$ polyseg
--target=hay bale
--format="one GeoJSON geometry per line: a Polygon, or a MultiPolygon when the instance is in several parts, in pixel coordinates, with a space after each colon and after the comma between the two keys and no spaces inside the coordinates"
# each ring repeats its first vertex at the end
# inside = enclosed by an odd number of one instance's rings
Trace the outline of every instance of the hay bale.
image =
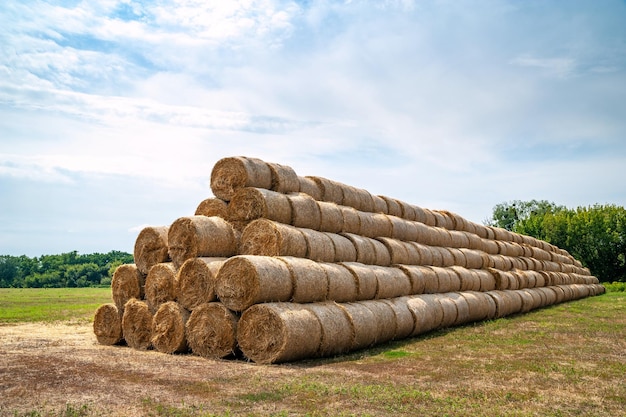
{"type": "Polygon", "coordinates": [[[117,267],[114,272],[111,282],[112,299],[120,313],[120,316],[123,315],[124,306],[129,299],[133,298],[142,299],[144,295],[145,276],[141,273],[135,264],[124,264],[117,267]]]}
{"type": "Polygon", "coordinates": [[[447,247],[449,248],[445,248],[452,256],[453,260],[453,264],[451,265],[446,265],[449,266],[459,266],[465,268],[467,268],[467,260],[463,252],[461,252],[458,248],[452,247],[447,247]]]}
{"type": "Polygon", "coordinates": [[[451,297],[451,293],[443,293],[439,294],[434,295],[441,306],[443,313],[442,319],[439,328],[445,328],[449,327],[454,326],[457,321],[458,315],[457,306],[455,302],[451,297]]]}
{"type": "Polygon", "coordinates": [[[225,219],[229,219],[228,203],[221,199],[214,197],[210,197],[200,202],[195,211],[194,215],[201,215],[209,217],[217,216],[225,219]]]}
{"type": "Polygon", "coordinates": [[[521,297],[522,301],[522,307],[520,311],[522,313],[526,313],[536,308],[537,308],[535,301],[535,299],[531,293],[528,290],[524,289],[522,290],[516,290],[517,294],[521,297]]]}
{"type": "Polygon", "coordinates": [[[376,276],[377,282],[377,290],[375,295],[375,299],[386,299],[409,295],[412,293],[412,285],[409,278],[402,269],[393,267],[371,266],[376,276]]]}
{"type": "Polygon", "coordinates": [[[458,293],[465,301],[468,306],[468,313],[467,320],[462,323],[475,322],[485,320],[495,315],[495,301],[487,295],[483,293],[472,291],[467,291],[458,293]]]}
{"type": "Polygon", "coordinates": [[[211,358],[215,359],[222,358],[235,354],[237,349],[236,331],[239,318],[237,314],[226,308],[222,303],[216,302],[202,303],[192,311],[185,325],[185,331],[187,343],[193,354],[207,358],[211,358]]]}
{"type": "Polygon", "coordinates": [[[356,303],[361,303],[373,313],[374,320],[370,325],[370,331],[375,334],[374,343],[379,344],[387,342],[394,339],[396,333],[397,325],[394,309],[387,303],[382,300],[372,300],[368,301],[361,301],[356,303]]]}
{"type": "Polygon", "coordinates": [[[349,239],[344,236],[338,234],[332,233],[326,233],[333,243],[333,247],[335,255],[334,262],[356,262],[357,256],[356,249],[353,244],[349,239]]]}
{"type": "Polygon", "coordinates": [[[93,328],[98,343],[105,345],[115,345],[121,343],[123,339],[120,311],[114,303],[107,303],[98,307],[94,315],[93,328]]]}
{"type": "Polygon", "coordinates": [[[294,193],[287,196],[287,197],[291,206],[291,215],[292,213],[290,224],[297,227],[318,230],[320,229],[321,221],[321,216],[320,209],[316,201],[310,195],[303,193],[294,193]]]}
{"type": "Polygon", "coordinates": [[[422,223],[416,222],[415,221],[414,225],[416,237],[415,242],[426,245],[431,246],[437,246],[439,243],[439,235],[433,227],[430,227],[422,223]]]}
{"type": "Polygon", "coordinates": [[[413,246],[419,255],[420,260],[418,264],[427,266],[430,265],[434,265],[433,255],[431,250],[429,246],[425,245],[415,242],[407,242],[412,246],[413,246]]]}
{"type": "Polygon", "coordinates": [[[395,239],[410,242],[416,241],[418,238],[418,231],[417,227],[414,222],[410,221],[394,216],[389,215],[388,218],[391,223],[391,237],[395,239]]]}
{"type": "Polygon", "coordinates": [[[376,332],[372,330],[373,324],[376,320],[374,313],[363,303],[355,302],[341,304],[340,306],[346,313],[351,326],[351,331],[353,335],[352,342],[349,350],[355,350],[370,347],[376,343],[376,332]]]}
{"type": "Polygon", "coordinates": [[[470,243],[469,238],[467,233],[465,232],[454,230],[450,230],[448,231],[450,238],[450,247],[459,248],[468,248],[470,243]]]}
{"type": "Polygon", "coordinates": [[[276,256],[289,256],[306,257],[307,251],[307,245],[306,240],[301,230],[295,227],[265,219],[257,219],[249,224],[244,230],[241,237],[240,253],[247,255],[276,256]]]}
{"type": "Polygon", "coordinates": [[[302,228],[301,231],[305,238],[307,249],[305,257],[312,260],[323,262],[332,262],[336,259],[335,247],[329,233],[320,232],[315,230],[302,228]]]}
{"type": "Polygon", "coordinates": [[[492,298],[495,304],[495,309],[494,318],[499,318],[518,313],[522,310],[522,299],[517,293],[517,291],[510,291],[497,290],[493,291],[490,291],[485,294],[492,298]]]}
{"type": "Polygon", "coordinates": [[[397,200],[397,201],[400,206],[402,214],[401,217],[406,220],[409,221],[419,221],[418,219],[419,215],[417,212],[418,208],[401,200],[397,200]]]}
{"type": "Polygon", "coordinates": [[[435,227],[436,225],[436,218],[434,214],[430,209],[424,208],[422,210],[424,215],[424,219],[423,223],[427,225],[428,226],[435,227]]]}
{"type": "MultiPolygon", "coordinates": [[[[400,264],[404,264],[409,265],[414,264],[415,259],[410,259],[409,254],[408,247],[414,248],[404,242],[394,239],[384,237],[380,237],[376,239],[384,244],[386,248],[390,255],[390,263],[393,265],[400,264]]],[[[417,253],[417,251],[413,251],[410,253],[417,253]]]]}
{"type": "Polygon", "coordinates": [[[412,335],[413,337],[440,327],[443,319],[443,309],[438,299],[436,294],[423,294],[410,297],[407,300],[407,306],[412,313],[415,325],[412,335]]]}
{"type": "Polygon", "coordinates": [[[434,246],[427,246],[427,249],[430,254],[431,258],[431,264],[432,266],[443,267],[444,265],[443,252],[443,248],[441,248],[434,246]]]}
{"type": "Polygon", "coordinates": [[[332,202],[339,205],[342,205],[343,199],[343,189],[342,184],[322,177],[307,177],[313,180],[316,184],[321,193],[321,197],[319,200],[328,202],[332,202]]]}
{"type": "Polygon", "coordinates": [[[248,187],[244,187],[237,190],[234,194],[229,204],[230,220],[241,222],[247,222],[261,218],[265,218],[282,223],[289,224],[292,218],[291,205],[286,195],[276,192],[264,189],[248,187]]]}
{"type": "Polygon", "coordinates": [[[435,210],[434,212],[436,219],[437,227],[445,228],[450,231],[455,230],[455,222],[454,218],[450,214],[450,213],[444,210],[435,210]]]}
{"type": "Polygon", "coordinates": [[[357,300],[358,294],[358,284],[355,278],[348,268],[341,264],[329,263],[321,263],[320,265],[324,270],[328,279],[328,300],[339,302],[352,302],[357,300]]]}
{"type": "Polygon", "coordinates": [[[342,205],[350,207],[353,207],[358,210],[364,212],[374,212],[374,202],[371,194],[366,190],[346,185],[343,185],[343,194],[342,205]]]}
{"type": "Polygon", "coordinates": [[[210,184],[213,194],[217,197],[226,201],[230,201],[236,190],[245,187],[251,187],[271,189],[272,185],[272,174],[269,165],[260,159],[245,157],[230,157],[219,160],[214,166],[212,170],[210,184]]]}
{"type": "Polygon", "coordinates": [[[408,296],[403,297],[399,297],[387,300],[380,300],[389,305],[394,312],[396,324],[396,330],[393,339],[396,340],[400,340],[408,337],[412,335],[414,331],[415,323],[413,317],[413,315],[409,309],[407,304],[408,296]]]}
{"type": "Polygon", "coordinates": [[[473,321],[471,314],[471,309],[469,304],[467,300],[463,295],[465,293],[452,292],[448,293],[442,294],[442,297],[446,298],[454,304],[456,308],[456,318],[453,325],[460,325],[468,323],[473,321]]]}
{"type": "Polygon", "coordinates": [[[438,288],[437,278],[434,270],[426,266],[410,265],[399,265],[398,267],[406,274],[410,281],[411,285],[411,289],[410,294],[435,293],[438,288]]]}
{"type": "Polygon", "coordinates": [[[146,302],[135,299],[131,299],[125,304],[124,313],[122,319],[122,330],[126,343],[131,347],[138,350],[146,350],[151,348],[151,331],[153,315],[146,302]]]}
{"type": "Polygon", "coordinates": [[[322,331],[320,323],[316,316],[309,310],[298,304],[286,303],[266,303],[255,305],[244,311],[237,326],[237,338],[239,346],[245,356],[252,361],[265,364],[291,361],[311,357],[317,354],[321,345],[322,331]]]}
{"type": "Polygon", "coordinates": [[[309,195],[317,201],[322,201],[322,193],[317,184],[312,178],[308,177],[302,177],[298,176],[299,186],[299,192],[301,192],[309,195]]]}
{"type": "Polygon", "coordinates": [[[424,208],[418,206],[412,205],[411,204],[412,212],[416,218],[412,219],[406,219],[409,220],[413,220],[420,223],[425,224],[426,224],[427,219],[426,218],[427,216],[424,208]]]}
{"type": "Polygon", "coordinates": [[[459,291],[461,285],[460,280],[458,276],[452,269],[445,267],[441,267],[431,266],[430,269],[434,272],[435,276],[436,284],[434,291],[428,291],[428,293],[442,293],[455,291],[459,291]]]}
{"type": "Polygon", "coordinates": [[[350,233],[342,233],[342,237],[343,236],[350,240],[354,247],[356,252],[356,261],[363,264],[371,265],[376,264],[376,254],[375,249],[373,245],[373,239],[368,238],[358,235],[350,233]]]}
{"type": "Polygon", "coordinates": [[[219,270],[227,258],[204,257],[190,259],[186,260],[178,271],[174,282],[175,286],[176,299],[182,307],[188,310],[192,310],[204,303],[215,301],[217,299],[215,289],[217,277],[219,270]]]}
{"type": "Polygon", "coordinates": [[[222,266],[217,274],[216,291],[219,300],[228,308],[235,311],[242,311],[254,304],[273,301],[287,301],[291,299],[293,292],[292,274],[285,262],[278,258],[262,256],[240,255],[228,259],[222,266]]]}
{"type": "Polygon", "coordinates": [[[169,255],[177,269],[188,259],[196,257],[227,257],[237,254],[238,245],[237,238],[232,226],[226,221],[219,217],[193,216],[182,217],[173,222],[169,229],[168,238],[169,255]]]}
{"type": "Polygon", "coordinates": [[[444,247],[433,247],[432,246],[431,251],[436,251],[440,253],[441,257],[441,266],[443,267],[447,267],[454,266],[455,264],[455,258],[453,253],[452,252],[452,248],[444,247]]]}
{"type": "Polygon", "coordinates": [[[499,247],[496,241],[488,239],[481,239],[481,247],[480,249],[488,254],[493,255],[498,254],[499,248],[499,247]]]}
{"type": "Polygon", "coordinates": [[[172,262],[155,264],[149,271],[145,281],[145,296],[148,306],[154,314],[162,304],[176,299],[175,287],[176,269],[172,262]]]}
{"type": "Polygon", "coordinates": [[[481,281],[479,276],[474,270],[461,267],[457,266],[454,266],[449,268],[455,272],[459,279],[460,283],[459,291],[480,291],[481,281]]]}
{"type": "Polygon", "coordinates": [[[496,281],[493,275],[487,269],[483,269],[473,271],[478,275],[480,283],[480,287],[479,291],[483,292],[495,290],[496,288],[496,281]]]}
{"type": "Polygon", "coordinates": [[[375,298],[377,291],[378,280],[374,271],[371,267],[357,262],[342,262],[341,264],[352,274],[357,285],[357,300],[370,300],[375,298]]]}
{"type": "Polygon", "coordinates": [[[373,211],[376,213],[389,214],[388,211],[388,206],[386,201],[381,197],[376,195],[372,195],[373,205],[373,211]]]}
{"type": "Polygon", "coordinates": [[[271,190],[285,194],[295,192],[299,192],[300,188],[300,182],[296,173],[291,167],[275,163],[271,163],[267,163],[271,173],[271,190]]]}
{"type": "Polygon", "coordinates": [[[318,201],[317,204],[319,208],[320,216],[320,225],[319,230],[324,232],[339,233],[343,231],[344,227],[343,221],[344,221],[343,215],[341,210],[339,206],[333,203],[327,202],[318,201]]]}
{"type": "Polygon", "coordinates": [[[385,203],[387,208],[386,209],[387,214],[398,217],[398,218],[402,218],[403,216],[402,208],[398,200],[395,199],[387,196],[382,195],[378,197],[381,198],[385,203]]]}
{"type": "MultiPolygon", "coordinates": [[[[325,270],[320,264],[312,260],[308,259],[293,257],[280,257],[279,259],[285,263],[291,275],[291,281],[293,286],[293,290],[291,300],[296,303],[307,303],[327,300],[329,284],[325,270]]],[[[273,299],[272,301],[284,301],[284,300],[273,299]]]]}
{"type": "Polygon", "coordinates": [[[160,352],[169,354],[186,352],[188,348],[185,332],[185,326],[190,314],[187,310],[174,301],[170,301],[161,305],[153,317],[151,342],[154,347],[160,352]]]}
{"type": "Polygon", "coordinates": [[[466,263],[466,267],[470,269],[481,269],[485,266],[484,263],[483,253],[477,250],[465,248],[459,248],[458,250],[462,252],[465,258],[466,263]]]}
{"type": "Polygon", "coordinates": [[[351,349],[354,339],[354,334],[352,324],[346,311],[337,304],[333,302],[326,302],[324,303],[312,303],[304,305],[305,308],[313,313],[320,323],[321,331],[321,341],[316,356],[328,356],[340,354],[347,352],[351,349]]]}
{"type": "Polygon", "coordinates": [[[168,250],[168,226],[150,226],[142,229],[136,239],[134,246],[134,261],[137,267],[142,274],[146,275],[151,267],[159,263],[170,261],[168,250]]]}
{"type": "Polygon", "coordinates": [[[380,237],[390,237],[392,234],[392,225],[387,215],[360,211],[358,213],[360,220],[360,229],[359,234],[362,236],[371,238],[380,237]]]}
{"type": "Polygon", "coordinates": [[[359,234],[361,227],[361,220],[359,214],[357,210],[351,207],[339,206],[341,211],[343,220],[342,227],[342,232],[344,233],[359,234]]]}

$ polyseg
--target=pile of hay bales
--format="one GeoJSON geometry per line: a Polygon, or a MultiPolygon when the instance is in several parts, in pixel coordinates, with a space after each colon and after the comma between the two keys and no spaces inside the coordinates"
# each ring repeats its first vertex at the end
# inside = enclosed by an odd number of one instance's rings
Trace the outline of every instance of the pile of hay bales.
{"type": "Polygon", "coordinates": [[[498,228],[476,224],[450,212],[423,208],[386,196],[371,195],[368,191],[320,177],[300,177],[288,166],[246,157],[229,157],[216,162],[211,175],[212,197],[200,202],[194,215],[178,218],[169,226],[145,227],[136,238],[133,263],[116,268],[111,285],[113,302],[99,307],[94,317],[94,331],[99,342],[108,345],[125,343],[135,349],[154,349],[166,353],[190,352],[208,358],[243,357],[258,363],[273,363],[336,355],[390,341],[411,337],[437,329],[501,317],[603,293],[605,288],[568,252],[546,242],[498,228]]]}

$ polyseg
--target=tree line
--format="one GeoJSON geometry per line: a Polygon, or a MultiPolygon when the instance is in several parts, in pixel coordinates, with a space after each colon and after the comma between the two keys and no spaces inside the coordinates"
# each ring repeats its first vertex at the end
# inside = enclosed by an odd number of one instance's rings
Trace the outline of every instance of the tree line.
{"type": "Polygon", "coordinates": [[[38,257],[0,255],[0,288],[52,288],[75,287],[105,286],[110,285],[112,276],[116,267],[124,263],[132,263],[134,258],[131,254],[119,251],[111,251],[107,253],[79,254],[75,251],[54,255],[45,255],[38,257]]]}

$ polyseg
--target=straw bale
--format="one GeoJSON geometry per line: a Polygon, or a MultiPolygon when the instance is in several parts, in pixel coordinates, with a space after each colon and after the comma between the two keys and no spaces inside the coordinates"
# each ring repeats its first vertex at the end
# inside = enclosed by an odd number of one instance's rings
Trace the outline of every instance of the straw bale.
{"type": "Polygon", "coordinates": [[[157,311],[161,304],[166,302],[175,300],[176,296],[175,289],[176,268],[171,262],[155,264],[149,271],[145,281],[145,296],[148,306],[153,313],[157,311]]]}
{"type": "MultiPolygon", "coordinates": [[[[374,265],[385,266],[391,266],[391,257],[389,251],[385,245],[381,242],[375,239],[365,238],[369,240],[374,250],[375,258],[374,265]]],[[[357,254],[358,256],[358,249],[357,254]]]]}
{"type": "Polygon", "coordinates": [[[459,277],[453,270],[448,267],[437,267],[433,266],[431,268],[435,273],[437,280],[437,293],[442,293],[446,292],[459,291],[461,286],[461,282],[459,277]]]}
{"type": "Polygon", "coordinates": [[[153,346],[160,352],[169,354],[186,352],[188,348],[185,332],[185,326],[190,314],[187,310],[174,301],[170,301],[161,305],[153,317],[152,324],[152,334],[151,341],[153,346]]]}
{"type": "Polygon", "coordinates": [[[375,297],[377,299],[384,299],[397,297],[411,294],[412,286],[411,282],[409,278],[402,269],[393,267],[372,266],[377,280],[377,289],[375,297]]]}
{"type": "Polygon", "coordinates": [[[381,301],[389,305],[394,311],[396,323],[396,330],[394,336],[394,340],[398,340],[406,338],[413,334],[415,323],[412,314],[407,305],[408,297],[405,296],[381,301]]]}
{"type": "Polygon", "coordinates": [[[408,298],[407,305],[413,316],[415,325],[412,337],[432,330],[437,328],[441,325],[443,318],[443,309],[437,298],[437,294],[424,294],[411,297],[408,298]]]}
{"type": "Polygon", "coordinates": [[[495,240],[486,239],[482,239],[481,242],[481,250],[489,254],[493,255],[498,254],[499,249],[498,245],[495,240]]]}
{"type": "Polygon", "coordinates": [[[386,200],[384,200],[381,196],[373,195],[372,194],[373,206],[373,211],[376,213],[389,214],[388,211],[388,206],[386,200]]]}
{"type": "Polygon", "coordinates": [[[333,247],[335,255],[334,262],[356,262],[357,256],[356,249],[352,242],[347,238],[345,236],[333,233],[326,233],[333,243],[333,247]]]}
{"type": "Polygon", "coordinates": [[[433,212],[435,215],[437,228],[438,227],[444,228],[448,230],[455,230],[455,222],[448,212],[444,210],[434,210],[433,212]]]}
{"type": "Polygon", "coordinates": [[[526,313],[538,307],[535,304],[535,300],[532,294],[528,290],[524,289],[520,290],[517,290],[517,294],[521,297],[522,301],[522,307],[520,312],[522,313],[526,313]]]}
{"type": "Polygon", "coordinates": [[[474,228],[474,232],[478,237],[482,239],[486,239],[488,237],[489,233],[487,227],[481,224],[477,224],[472,222],[469,222],[473,224],[474,228]]]}
{"type": "Polygon", "coordinates": [[[414,219],[406,219],[409,220],[414,220],[419,223],[426,224],[427,219],[427,215],[426,214],[425,209],[418,206],[412,205],[412,212],[414,213],[415,217],[414,219]]]}
{"type": "Polygon", "coordinates": [[[456,264],[456,260],[453,253],[452,252],[452,248],[444,247],[433,247],[432,250],[437,251],[439,251],[442,257],[442,262],[441,266],[446,267],[453,266],[456,264]]]}
{"type": "Polygon", "coordinates": [[[400,217],[408,221],[418,221],[418,217],[423,213],[416,213],[420,209],[412,205],[401,200],[396,200],[399,205],[401,209],[401,213],[402,213],[400,217]]]}
{"type": "Polygon", "coordinates": [[[494,318],[500,318],[520,312],[521,308],[521,298],[513,291],[495,290],[485,293],[490,297],[491,297],[495,304],[495,309],[494,318]]]}
{"type": "Polygon", "coordinates": [[[112,298],[121,316],[123,313],[125,303],[132,298],[142,299],[144,295],[145,276],[141,273],[135,264],[124,264],[117,267],[114,272],[111,282],[111,286],[112,298]]]}
{"type": "Polygon", "coordinates": [[[241,157],[228,157],[220,160],[215,164],[212,170],[210,184],[214,195],[219,198],[226,201],[230,201],[236,190],[243,187],[253,187],[271,189],[272,185],[272,174],[269,165],[265,162],[257,158],[241,157]]]}
{"type": "Polygon", "coordinates": [[[304,177],[298,176],[299,186],[299,192],[301,192],[309,195],[317,201],[322,201],[322,193],[317,183],[310,177],[304,177]]]}
{"type": "Polygon", "coordinates": [[[106,303],[98,307],[94,315],[93,328],[97,340],[100,344],[107,345],[115,345],[121,343],[123,339],[120,310],[112,303],[106,303]]]}
{"type": "Polygon", "coordinates": [[[318,353],[322,338],[322,330],[319,320],[310,310],[299,304],[285,303],[265,303],[252,306],[243,312],[237,326],[237,339],[240,349],[247,358],[257,363],[267,364],[291,361],[312,357],[318,353]]]}
{"type": "Polygon", "coordinates": [[[485,226],[487,236],[484,238],[488,240],[494,240],[494,242],[496,238],[495,234],[495,231],[493,226],[485,226]]]}
{"type": "Polygon", "coordinates": [[[434,214],[434,212],[429,209],[423,207],[424,219],[423,223],[429,226],[434,227],[435,227],[437,223],[436,218],[434,214]]]}
{"type": "Polygon", "coordinates": [[[375,249],[373,245],[373,239],[368,238],[358,235],[350,233],[343,233],[342,235],[351,241],[355,248],[357,257],[356,261],[363,264],[371,265],[376,264],[376,254],[375,249]]]}
{"type": "Polygon", "coordinates": [[[287,301],[291,299],[293,294],[293,286],[292,275],[286,263],[282,259],[266,256],[240,255],[230,258],[223,264],[217,275],[216,292],[219,299],[227,308],[236,311],[242,311],[254,304],[273,301],[287,301]]]}
{"type": "Polygon", "coordinates": [[[464,234],[468,241],[466,248],[476,250],[482,250],[483,248],[482,238],[480,237],[476,234],[470,232],[464,231],[460,233],[464,234]]]}
{"type": "Polygon", "coordinates": [[[378,280],[374,271],[371,267],[357,262],[342,262],[341,264],[348,269],[353,276],[357,284],[357,300],[370,300],[375,298],[377,291],[378,280]]]}
{"type": "Polygon", "coordinates": [[[358,213],[360,220],[360,227],[359,234],[363,236],[372,238],[379,237],[390,237],[392,234],[392,225],[387,215],[360,211],[358,213]]]}
{"type": "Polygon", "coordinates": [[[226,221],[219,217],[193,216],[182,217],[173,222],[169,229],[168,238],[169,255],[176,268],[180,267],[184,261],[191,258],[198,257],[227,257],[236,254],[238,245],[235,233],[232,226],[226,221]]]}
{"type": "Polygon", "coordinates": [[[400,240],[410,242],[418,240],[418,226],[416,226],[416,222],[408,221],[404,219],[394,216],[389,215],[388,218],[391,223],[391,237],[400,240]]]}
{"type": "Polygon", "coordinates": [[[140,350],[145,350],[151,348],[151,328],[153,315],[146,302],[135,299],[131,299],[125,304],[124,313],[122,319],[122,330],[126,343],[132,348],[140,350]]]}
{"type": "Polygon", "coordinates": [[[291,167],[275,163],[267,163],[271,174],[271,190],[285,194],[300,191],[300,183],[297,174],[291,167]]]}
{"type": "Polygon", "coordinates": [[[438,284],[435,271],[431,268],[423,266],[413,265],[398,265],[398,267],[406,274],[410,281],[411,285],[411,289],[410,294],[435,293],[438,289],[438,284]]]}
{"type": "Polygon", "coordinates": [[[454,230],[449,230],[448,232],[450,236],[450,246],[456,248],[468,248],[470,244],[468,234],[465,232],[454,230]]]}
{"type": "Polygon", "coordinates": [[[297,227],[318,230],[320,229],[321,221],[321,216],[320,209],[316,201],[310,195],[303,193],[291,193],[287,197],[291,206],[291,220],[290,224],[297,227]]]}
{"type": "Polygon", "coordinates": [[[496,282],[495,278],[489,270],[485,269],[481,269],[473,271],[478,275],[480,283],[480,287],[479,291],[483,292],[495,290],[496,288],[496,282]]]}
{"type": "Polygon", "coordinates": [[[237,190],[234,194],[229,204],[230,220],[237,221],[251,221],[260,218],[265,218],[287,224],[291,222],[292,216],[291,205],[286,195],[281,193],[260,188],[245,187],[237,190]]]}
{"type": "Polygon", "coordinates": [[[475,322],[485,320],[495,315],[496,306],[492,298],[484,293],[471,291],[459,293],[465,300],[469,308],[468,322],[475,322]]]}
{"type": "Polygon", "coordinates": [[[407,242],[412,246],[413,246],[419,255],[419,265],[434,265],[433,260],[433,256],[429,246],[424,245],[416,242],[407,242]]]}
{"type": "Polygon", "coordinates": [[[435,229],[422,223],[416,222],[415,221],[414,225],[416,232],[417,237],[415,241],[422,244],[432,246],[437,246],[439,243],[439,235],[435,229]]]}
{"type": "Polygon", "coordinates": [[[528,284],[530,284],[530,280],[528,274],[526,274],[526,271],[517,269],[514,272],[518,281],[518,288],[520,289],[532,287],[528,284]]]}
{"type": "Polygon", "coordinates": [[[307,251],[307,245],[305,237],[299,228],[272,221],[265,219],[257,219],[249,224],[244,230],[241,237],[240,253],[248,255],[279,256],[289,256],[306,257],[307,251]]]}
{"type": "Polygon", "coordinates": [[[360,211],[367,212],[374,212],[374,202],[371,194],[367,190],[361,189],[347,185],[342,185],[343,193],[342,205],[352,207],[360,211]]]}
{"type": "MultiPolygon", "coordinates": [[[[443,266],[444,262],[443,256],[441,248],[434,246],[425,246],[431,257],[431,262],[429,263],[430,265],[439,267],[443,266]]],[[[424,265],[428,265],[424,262],[423,263],[424,265]]]]}
{"type": "Polygon", "coordinates": [[[454,266],[452,265],[459,266],[465,268],[467,267],[467,260],[465,254],[459,249],[455,247],[447,247],[449,248],[445,248],[452,256],[453,260],[453,264],[451,265],[446,265],[449,266],[454,266]]]}
{"type": "Polygon", "coordinates": [[[390,255],[391,263],[392,265],[399,264],[408,264],[406,265],[414,264],[413,260],[409,258],[409,253],[407,248],[412,245],[409,245],[404,242],[394,239],[384,237],[380,237],[376,239],[384,244],[388,251],[390,255]]]}
{"type": "Polygon", "coordinates": [[[186,323],[185,332],[188,345],[193,354],[207,358],[220,359],[235,354],[237,350],[236,330],[239,318],[237,314],[226,308],[222,303],[216,302],[202,303],[192,311],[186,323]]]}
{"type": "Polygon", "coordinates": [[[214,197],[210,197],[200,202],[195,211],[194,215],[201,215],[209,217],[217,216],[225,219],[229,219],[228,203],[221,199],[214,197]]]}
{"type": "Polygon", "coordinates": [[[306,258],[317,261],[326,262],[332,262],[336,259],[335,247],[329,233],[320,232],[315,230],[307,229],[302,228],[301,231],[305,238],[307,246],[306,258]]]}
{"type": "Polygon", "coordinates": [[[328,281],[328,299],[337,302],[351,302],[357,300],[358,292],[358,284],[355,278],[348,268],[341,264],[329,263],[320,263],[320,266],[325,270],[328,281]]]}
{"type": "MultiPolygon", "coordinates": [[[[329,289],[328,278],[324,268],[318,263],[312,260],[308,259],[293,257],[280,257],[279,259],[285,263],[290,272],[293,285],[293,291],[291,300],[296,303],[307,303],[326,300],[328,295],[328,287],[329,289]]],[[[282,299],[273,301],[284,301],[282,299]]]]}
{"type": "Polygon", "coordinates": [[[545,300],[545,306],[553,305],[556,303],[557,297],[555,290],[551,287],[542,287],[540,288],[536,288],[534,289],[542,294],[545,300]]]}
{"type": "Polygon", "coordinates": [[[481,284],[479,276],[473,270],[462,267],[456,266],[452,266],[450,269],[455,272],[458,277],[460,281],[460,291],[480,291],[480,284],[481,284]]]}
{"type": "Polygon", "coordinates": [[[177,273],[174,281],[176,298],[179,303],[184,308],[188,310],[192,310],[201,304],[211,302],[216,300],[215,286],[219,270],[227,258],[213,257],[201,257],[199,258],[193,258],[185,261],[177,273]]]}
{"type": "Polygon", "coordinates": [[[376,331],[374,331],[373,326],[376,320],[374,314],[364,303],[358,302],[341,304],[340,306],[346,313],[352,328],[352,332],[353,336],[352,343],[350,350],[356,350],[372,346],[376,341],[376,331]]]}
{"type": "Polygon", "coordinates": [[[142,229],[136,239],[134,246],[134,261],[137,267],[142,274],[146,275],[152,266],[158,263],[166,262],[170,260],[168,250],[168,226],[150,226],[142,229]]]}
{"type": "Polygon", "coordinates": [[[474,269],[480,269],[486,266],[484,264],[485,257],[482,255],[486,255],[484,253],[478,250],[465,248],[461,248],[459,249],[465,256],[467,268],[474,269]]]}
{"type": "Polygon", "coordinates": [[[393,198],[382,195],[381,194],[380,198],[385,201],[387,209],[387,214],[398,217],[399,218],[403,218],[402,206],[400,205],[399,201],[393,198]]]}
{"type": "Polygon", "coordinates": [[[443,315],[441,323],[439,327],[442,328],[452,327],[456,323],[458,314],[456,304],[450,295],[455,293],[444,293],[442,294],[435,294],[437,300],[440,304],[443,311],[443,315]]]}
{"type": "Polygon", "coordinates": [[[339,206],[343,217],[342,232],[346,233],[359,234],[361,227],[361,220],[359,214],[357,210],[351,207],[343,206],[339,206]]]}
{"type": "Polygon", "coordinates": [[[460,325],[474,321],[472,314],[471,307],[467,299],[463,296],[465,293],[450,292],[450,293],[441,294],[444,298],[448,298],[456,307],[456,319],[452,325],[460,325]]]}
{"type": "Polygon", "coordinates": [[[316,183],[319,190],[320,190],[321,196],[320,201],[332,202],[341,205],[343,201],[343,189],[342,184],[325,178],[319,177],[308,177],[316,183]]]}
{"type": "Polygon", "coordinates": [[[375,343],[379,344],[387,342],[393,339],[396,333],[397,324],[394,309],[388,304],[383,301],[385,300],[371,300],[369,301],[361,301],[358,303],[362,303],[374,314],[374,320],[371,324],[371,330],[376,334],[375,343]]]}
{"type": "Polygon", "coordinates": [[[325,302],[323,303],[314,303],[306,304],[304,307],[315,315],[320,324],[321,330],[321,341],[316,356],[329,356],[344,353],[349,351],[353,344],[355,334],[349,317],[345,310],[337,304],[333,302],[325,302]]]}
{"type": "Polygon", "coordinates": [[[319,208],[320,216],[320,225],[319,230],[324,232],[339,233],[343,231],[344,227],[344,220],[342,212],[339,206],[335,204],[330,202],[326,202],[318,201],[317,204],[319,208]]]}

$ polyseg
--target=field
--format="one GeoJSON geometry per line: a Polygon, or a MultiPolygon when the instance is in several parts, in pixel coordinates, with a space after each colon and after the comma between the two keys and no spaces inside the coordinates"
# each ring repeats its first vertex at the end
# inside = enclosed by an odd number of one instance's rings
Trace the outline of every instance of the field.
{"type": "Polygon", "coordinates": [[[91,319],[96,307],[110,299],[110,289],[65,289],[61,290],[0,290],[0,416],[90,416],[94,415],[199,416],[287,416],[298,415],[323,416],[626,416],[626,292],[616,292],[542,309],[523,315],[434,332],[411,340],[398,341],[340,357],[261,367],[241,360],[208,360],[191,355],[166,355],[153,351],[139,352],[124,346],[108,347],[98,345],[92,332],[91,319]]]}

